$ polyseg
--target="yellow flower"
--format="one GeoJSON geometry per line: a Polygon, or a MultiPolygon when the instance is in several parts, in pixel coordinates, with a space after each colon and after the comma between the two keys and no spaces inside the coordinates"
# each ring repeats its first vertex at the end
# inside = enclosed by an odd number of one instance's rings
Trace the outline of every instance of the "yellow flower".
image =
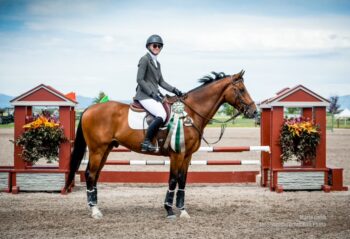
{"type": "Polygon", "coordinates": [[[36,120],[30,123],[24,125],[23,128],[28,129],[33,128],[35,129],[41,126],[50,127],[57,127],[60,125],[57,123],[49,121],[46,117],[42,116],[39,116],[36,120]]]}

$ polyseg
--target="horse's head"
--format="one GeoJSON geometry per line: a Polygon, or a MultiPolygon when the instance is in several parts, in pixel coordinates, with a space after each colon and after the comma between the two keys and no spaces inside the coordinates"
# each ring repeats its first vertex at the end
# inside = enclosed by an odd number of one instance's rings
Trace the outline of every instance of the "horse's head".
{"type": "Polygon", "coordinates": [[[251,118],[255,117],[257,113],[257,109],[255,104],[253,100],[251,98],[244,84],[244,80],[243,78],[244,72],[243,70],[237,74],[230,76],[231,78],[231,83],[230,85],[225,92],[225,101],[227,102],[236,108],[239,112],[243,113],[246,117],[251,118]]]}

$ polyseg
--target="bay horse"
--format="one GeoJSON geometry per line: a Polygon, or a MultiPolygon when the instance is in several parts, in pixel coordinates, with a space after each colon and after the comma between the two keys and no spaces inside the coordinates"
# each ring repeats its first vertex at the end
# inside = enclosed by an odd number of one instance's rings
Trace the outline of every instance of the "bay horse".
{"type": "Polygon", "coordinates": [[[176,218],[173,209],[173,204],[176,187],[178,187],[176,195],[176,206],[181,212],[180,217],[190,217],[185,209],[185,188],[188,169],[193,153],[199,149],[201,142],[203,131],[206,126],[222,104],[227,102],[247,117],[252,118],[256,115],[256,106],[245,87],[243,78],[244,70],[234,75],[226,75],[223,73],[215,73],[215,78],[209,77],[205,77],[200,80],[203,84],[196,88],[186,93],[184,97],[177,98],[184,104],[184,108],[188,115],[192,120],[191,126],[184,126],[185,144],[185,152],[177,153],[170,148],[166,151],[154,152],[141,152],[141,143],[144,137],[144,131],[131,129],[128,124],[128,112],[130,105],[112,101],[105,103],[93,105],[83,112],[78,126],[70,163],[70,171],[66,183],[65,190],[70,190],[76,173],[84,156],[87,146],[89,150],[89,159],[85,174],[87,190],[87,200],[92,212],[91,216],[96,219],[102,218],[102,214],[97,205],[97,182],[100,173],[112,148],[121,145],[135,152],[154,155],[170,156],[170,171],[168,185],[168,189],[166,193],[164,205],[167,212],[167,218],[176,218]]]}

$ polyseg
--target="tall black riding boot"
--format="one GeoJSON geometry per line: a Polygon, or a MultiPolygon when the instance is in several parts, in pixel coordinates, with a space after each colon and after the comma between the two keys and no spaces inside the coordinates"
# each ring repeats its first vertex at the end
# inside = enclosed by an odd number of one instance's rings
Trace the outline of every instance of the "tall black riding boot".
{"type": "Polygon", "coordinates": [[[153,121],[149,126],[147,130],[147,131],[144,142],[142,143],[141,144],[141,151],[144,152],[153,152],[157,150],[157,147],[152,144],[152,141],[154,137],[158,131],[163,122],[163,119],[160,117],[156,117],[153,121]]]}

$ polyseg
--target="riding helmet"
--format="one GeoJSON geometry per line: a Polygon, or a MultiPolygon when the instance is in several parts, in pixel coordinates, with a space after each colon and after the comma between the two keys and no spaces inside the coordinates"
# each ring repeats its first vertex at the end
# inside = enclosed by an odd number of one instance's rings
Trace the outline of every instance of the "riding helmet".
{"type": "Polygon", "coordinates": [[[163,42],[162,38],[158,35],[154,34],[155,35],[151,35],[147,40],[146,44],[146,48],[148,48],[149,45],[153,43],[157,43],[163,46],[163,42]]]}

